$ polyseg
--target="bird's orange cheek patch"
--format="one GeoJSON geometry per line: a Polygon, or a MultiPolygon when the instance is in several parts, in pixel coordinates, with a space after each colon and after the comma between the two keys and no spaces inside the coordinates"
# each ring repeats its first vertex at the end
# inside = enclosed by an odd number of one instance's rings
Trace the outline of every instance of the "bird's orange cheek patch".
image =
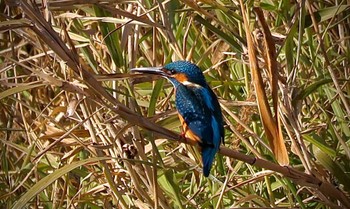
{"type": "Polygon", "coordinates": [[[189,143],[192,145],[194,145],[201,142],[201,139],[195,134],[190,130],[183,118],[179,113],[178,116],[182,125],[183,129],[183,132],[184,136],[190,140],[189,143]]]}
{"type": "Polygon", "coordinates": [[[178,73],[172,76],[178,81],[182,83],[183,82],[188,81],[188,77],[184,74],[182,73],[178,73]]]}

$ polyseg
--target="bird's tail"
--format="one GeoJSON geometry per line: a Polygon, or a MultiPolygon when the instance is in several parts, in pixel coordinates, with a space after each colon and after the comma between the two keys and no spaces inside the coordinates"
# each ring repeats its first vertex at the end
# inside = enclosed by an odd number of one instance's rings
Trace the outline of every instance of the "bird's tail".
{"type": "Polygon", "coordinates": [[[203,146],[202,149],[202,155],[203,169],[203,173],[205,177],[208,177],[210,172],[210,170],[212,166],[213,160],[214,162],[215,155],[218,149],[214,147],[208,146],[203,146]]]}

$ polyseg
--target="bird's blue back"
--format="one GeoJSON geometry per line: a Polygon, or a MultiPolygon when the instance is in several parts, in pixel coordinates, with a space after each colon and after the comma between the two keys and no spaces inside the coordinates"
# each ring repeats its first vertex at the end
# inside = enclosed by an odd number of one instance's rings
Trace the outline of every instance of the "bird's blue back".
{"type": "Polygon", "coordinates": [[[205,176],[209,175],[212,164],[216,154],[224,137],[224,132],[222,114],[217,98],[205,81],[200,85],[184,85],[175,80],[171,80],[176,89],[176,106],[179,113],[183,118],[190,130],[201,139],[201,147],[203,167],[203,172],[205,176]]]}

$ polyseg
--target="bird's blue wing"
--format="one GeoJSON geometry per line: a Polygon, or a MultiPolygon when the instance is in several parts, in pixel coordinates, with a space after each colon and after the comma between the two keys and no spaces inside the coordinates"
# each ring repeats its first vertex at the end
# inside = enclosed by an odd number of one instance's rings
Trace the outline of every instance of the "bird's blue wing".
{"type": "Polygon", "coordinates": [[[206,86],[206,88],[200,88],[195,90],[196,94],[200,95],[200,97],[202,97],[205,104],[211,112],[211,114],[213,117],[212,125],[214,132],[214,136],[216,132],[217,133],[214,137],[214,142],[218,147],[220,144],[220,142],[224,143],[224,130],[222,114],[219,102],[215,94],[210,88],[209,86],[206,86]]]}
{"type": "Polygon", "coordinates": [[[202,143],[209,144],[213,145],[212,139],[213,133],[209,121],[211,117],[210,112],[201,99],[202,98],[198,98],[193,89],[180,84],[176,89],[176,106],[179,113],[183,118],[190,130],[197,136],[201,139],[202,143]]]}
{"type": "Polygon", "coordinates": [[[205,106],[209,109],[211,117],[210,123],[213,134],[211,141],[214,146],[210,147],[202,146],[202,150],[203,172],[206,177],[209,175],[212,164],[216,154],[221,144],[224,140],[224,131],[222,115],[220,106],[216,96],[212,90],[208,86],[205,88],[199,88],[195,89],[195,94],[203,100],[205,106]]]}
{"type": "Polygon", "coordinates": [[[177,86],[176,93],[176,104],[178,111],[183,118],[190,129],[200,138],[202,142],[201,146],[202,150],[203,172],[205,176],[208,176],[216,153],[218,151],[221,141],[223,141],[224,133],[221,111],[219,104],[215,95],[210,88],[207,88],[195,86],[185,86],[181,84],[177,86]]]}

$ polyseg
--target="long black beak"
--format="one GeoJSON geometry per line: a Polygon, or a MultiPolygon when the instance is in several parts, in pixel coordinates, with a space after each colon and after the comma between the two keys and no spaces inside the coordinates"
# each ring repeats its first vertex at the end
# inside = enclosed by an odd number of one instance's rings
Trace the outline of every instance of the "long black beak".
{"type": "Polygon", "coordinates": [[[161,69],[163,69],[163,67],[144,67],[140,68],[134,68],[130,69],[130,72],[134,73],[135,72],[145,74],[150,74],[155,75],[166,76],[165,72],[161,69]]]}

